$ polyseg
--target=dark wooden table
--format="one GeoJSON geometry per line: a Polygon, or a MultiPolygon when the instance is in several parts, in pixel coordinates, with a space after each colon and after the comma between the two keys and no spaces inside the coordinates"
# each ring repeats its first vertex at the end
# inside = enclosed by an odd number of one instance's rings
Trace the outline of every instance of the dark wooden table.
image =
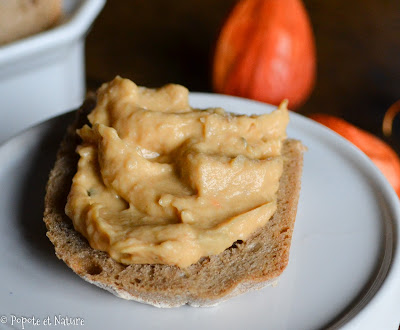
{"type": "MultiPolygon", "coordinates": [[[[236,0],[168,0],[109,0],[94,25],[87,39],[87,82],[89,88],[96,88],[103,82],[111,79],[117,74],[132,79],[138,84],[155,87],[170,82],[180,83],[195,91],[211,91],[210,77],[211,57],[213,47],[220,25],[236,0]]],[[[353,123],[381,137],[381,124],[383,116],[388,107],[400,97],[400,2],[396,0],[304,0],[315,31],[318,59],[318,75],[315,90],[308,101],[299,111],[305,114],[323,112],[340,116],[353,123]]],[[[395,119],[394,136],[388,140],[400,153],[400,119],[395,119]]]]}

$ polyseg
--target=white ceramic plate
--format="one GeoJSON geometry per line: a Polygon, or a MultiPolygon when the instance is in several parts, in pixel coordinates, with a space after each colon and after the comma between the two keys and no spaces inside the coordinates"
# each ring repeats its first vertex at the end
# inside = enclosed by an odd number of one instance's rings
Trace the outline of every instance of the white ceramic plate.
{"type": "MultiPolygon", "coordinates": [[[[175,309],[160,309],[117,298],[107,292],[85,282],[55,257],[53,248],[45,235],[45,229],[42,219],[44,189],[48,173],[54,162],[55,153],[66,126],[72,120],[73,114],[64,115],[27,130],[0,147],[0,321],[0,327],[21,329],[23,318],[34,317],[41,325],[24,324],[25,329],[51,328],[43,323],[46,319],[54,326],[57,321],[83,319],[84,325],[72,328],[99,329],[151,329],[155,328],[194,329],[313,329],[325,328],[397,329],[400,315],[399,203],[397,197],[382,175],[366,157],[350,144],[324,127],[293,113],[287,135],[301,140],[308,148],[305,157],[302,187],[289,263],[277,286],[239,296],[216,307],[199,309],[186,306],[175,309]]],[[[194,93],[191,97],[191,105],[198,107],[221,106],[230,111],[249,114],[270,111],[271,107],[256,102],[225,96],[194,93]]]]}

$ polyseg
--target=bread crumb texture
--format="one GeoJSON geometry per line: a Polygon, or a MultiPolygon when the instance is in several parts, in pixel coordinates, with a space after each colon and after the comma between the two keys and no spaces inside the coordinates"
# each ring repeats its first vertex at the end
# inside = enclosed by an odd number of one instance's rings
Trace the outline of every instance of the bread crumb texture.
{"type": "Polygon", "coordinates": [[[45,199],[44,221],[48,230],[47,235],[53,244],[57,257],[61,259],[77,274],[87,281],[111,292],[119,297],[153,305],[159,307],[176,307],[186,304],[194,306],[212,306],[231,297],[253,289],[258,289],[274,282],[288,264],[290,247],[295,220],[300,189],[304,147],[300,141],[288,139],[283,144],[284,167],[278,192],[278,208],[274,215],[266,225],[260,229],[247,241],[237,241],[229,248],[217,255],[203,258],[196,263],[184,269],[174,266],[155,264],[140,264],[124,265],[115,261],[104,252],[92,249],[85,238],[74,229],[71,221],[65,214],[64,209],[72,179],[75,173],[78,159],[75,149],[80,140],[75,131],[87,121],[86,117],[95,104],[95,99],[91,96],[78,112],[76,121],[69,129],[59,149],[55,165],[50,174],[45,199]]]}

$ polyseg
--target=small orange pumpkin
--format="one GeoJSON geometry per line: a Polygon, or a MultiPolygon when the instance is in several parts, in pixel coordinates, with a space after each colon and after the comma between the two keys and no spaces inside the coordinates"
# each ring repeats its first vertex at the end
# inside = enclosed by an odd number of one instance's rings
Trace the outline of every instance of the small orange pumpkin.
{"type": "Polygon", "coordinates": [[[284,99],[288,99],[293,110],[305,101],[311,92],[314,85],[316,66],[316,59],[313,33],[309,19],[301,0],[242,0],[234,7],[223,26],[216,44],[213,62],[213,87],[216,92],[249,98],[277,105],[284,99]]]}
{"type": "Polygon", "coordinates": [[[377,137],[368,132],[356,127],[344,120],[327,114],[313,114],[308,117],[314,120],[333,130],[351,142],[365,153],[375,164],[382,172],[391,184],[399,197],[400,197],[400,159],[394,150],[386,143],[377,137]]]}

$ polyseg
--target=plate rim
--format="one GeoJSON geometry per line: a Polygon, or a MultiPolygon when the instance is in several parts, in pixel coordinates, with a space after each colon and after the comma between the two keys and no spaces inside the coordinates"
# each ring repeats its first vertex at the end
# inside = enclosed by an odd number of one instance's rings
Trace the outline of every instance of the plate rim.
{"type": "MultiPolygon", "coordinates": [[[[338,315],[339,319],[334,322],[329,328],[334,327],[352,327],[361,319],[368,317],[372,311],[384,301],[390,294],[391,289],[399,286],[400,278],[400,202],[398,197],[391,185],[383,174],[367,155],[361,150],[349,141],[331,129],[298,113],[291,111],[289,116],[296,119],[296,128],[304,129],[306,131],[310,128],[315,131],[325,135],[329,140],[336,139],[347,150],[346,154],[350,155],[366,167],[369,174],[375,183],[380,189],[385,201],[385,208],[390,208],[390,214],[392,234],[391,259],[383,279],[373,294],[364,304],[358,307],[360,303],[368,294],[372,285],[376,282],[376,279],[380,274],[385,263],[383,259],[373,281],[366,292],[360,297],[355,298],[357,301],[343,314],[338,315]],[[298,127],[299,123],[302,127],[298,127]],[[357,311],[353,312],[357,307],[357,311]]],[[[258,106],[265,106],[270,110],[275,109],[277,106],[254,100],[228,95],[198,92],[192,93],[195,98],[200,97],[221,97],[235,101],[244,101],[252,103],[258,106]]],[[[388,253],[387,252],[386,236],[385,241],[384,254],[388,253]]],[[[387,229],[387,224],[385,224],[385,233],[387,229]]]]}
{"type": "MultiPolygon", "coordinates": [[[[399,249],[400,241],[400,203],[397,195],[390,184],[382,173],[370,159],[363,152],[341,136],[332,130],[298,113],[291,111],[290,117],[295,118],[295,122],[291,119],[296,128],[306,131],[310,129],[325,136],[329,141],[336,140],[345,150],[346,154],[350,155],[364,166],[383,196],[385,208],[389,208],[390,220],[390,224],[393,231],[390,263],[378,287],[370,298],[354,313],[352,312],[368,293],[363,291],[362,297],[355,297],[356,302],[349,307],[350,311],[345,310],[345,313],[339,313],[334,321],[333,326],[353,327],[360,320],[370,316],[373,310],[387,300],[390,295],[390,291],[397,286],[400,288],[400,253],[399,249]]],[[[34,134],[40,132],[54,121],[63,117],[71,116],[77,110],[72,110],[51,117],[41,122],[31,126],[19,132],[0,144],[0,155],[10,146],[14,143],[18,143],[18,139],[23,139],[25,135],[34,134]]],[[[258,107],[262,106],[266,108],[267,112],[276,108],[276,106],[257,101],[234,96],[213,93],[195,92],[190,92],[189,103],[198,102],[198,99],[206,98],[219,99],[219,103],[225,99],[231,102],[237,102],[252,103],[258,107]]],[[[373,284],[381,271],[383,264],[383,259],[379,265],[379,269],[373,280],[373,284]]],[[[384,249],[386,254],[387,247],[385,243],[384,249]]],[[[367,291],[369,291],[371,285],[370,284],[367,291]]]]}

